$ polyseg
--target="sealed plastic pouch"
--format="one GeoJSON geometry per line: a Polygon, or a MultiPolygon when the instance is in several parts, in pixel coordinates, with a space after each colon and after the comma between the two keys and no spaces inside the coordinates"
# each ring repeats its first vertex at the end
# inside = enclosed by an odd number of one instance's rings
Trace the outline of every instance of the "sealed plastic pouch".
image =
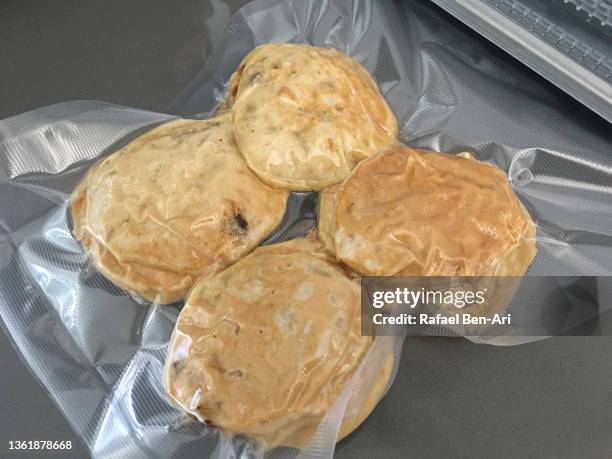
{"type": "MultiPolygon", "coordinates": [[[[609,216],[612,212],[610,131],[586,111],[572,114],[563,109],[566,99],[519,66],[502,56],[421,1],[396,4],[368,1],[296,1],[250,3],[234,17],[211,60],[173,105],[167,115],[95,102],[77,102],[45,108],[2,121],[0,125],[0,296],[1,321],[13,344],[96,458],[247,457],[262,454],[244,437],[222,435],[219,430],[184,416],[165,394],[162,375],[170,339],[182,304],[162,305],[155,301],[143,306],[90,265],[85,251],[73,235],[68,199],[93,165],[124,147],[140,135],[177,116],[205,119],[218,108],[227,92],[230,77],[244,57],[258,45],[275,42],[295,42],[335,48],[358,60],[371,73],[398,120],[400,140],[412,147],[455,153],[469,151],[479,160],[495,164],[507,174],[512,187],[535,222],[537,254],[527,275],[558,276],[610,275],[611,250],[609,216]]],[[[390,351],[394,354],[390,382],[400,359],[401,337],[377,337],[373,346],[324,415],[309,444],[301,451],[279,448],[268,453],[272,457],[331,457],[344,420],[358,418],[380,371],[385,371],[390,351]]],[[[283,219],[263,245],[304,236],[316,225],[317,193],[290,193],[283,219]]],[[[536,301],[539,282],[518,294],[521,302],[536,301]]],[[[515,344],[521,340],[501,337],[486,340],[493,344],[515,344]]],[[[136,262],[123,256],[123,266],[136,262]]]]}

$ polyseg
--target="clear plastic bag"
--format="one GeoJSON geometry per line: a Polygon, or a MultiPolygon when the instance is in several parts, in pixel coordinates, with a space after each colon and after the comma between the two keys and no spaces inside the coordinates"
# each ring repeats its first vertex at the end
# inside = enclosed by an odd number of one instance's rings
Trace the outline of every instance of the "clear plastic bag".
{"type": "Polygon", "coordinates": [[[175,120],[155,127],[126,146],[92,166],[87,175],[71,196],[71,214],[73,222],[73,235],[78,239],[97,269],[117,285],[138,296],[159,304],[169,304],[182,300],[199,277],[212,275],[242,258],[273,232],[284,216],[288,192],[265,185],[247,167],[235,143],[232,123],[229,113],[204,120],[175,120]]]}
{"type": "MultiPolygon", "coordinates": [[[[567,113],[562,98],[522,68],[496,54],[476,36],[457,29],[417,1],[394,4],[374,1],[312,0],[255,1],[236,13],[213,56],[190,86],[167,111],[179,116],[205,118],[221,103],[229,77],[244,56],[257,44],[283,40],[335,47],[359,60],[372,74],[399,120],[401,140],[412,146],[450,152],[468,151],[481,160],[490,161],[507,172],[513,187],[536,221],[538,253],[529,272],[539,275],[609,275],[612,268],[612,159],[609,154],[612,138],[609,127],[587,112],[567,113]]],[[[68,197],[94,162],[117,149],[152,126],[175,117],[96,102],[74,102],[36,110],[0,122],[0,315],[3,326],[25,361],[96,458],[247,457],[255,453],[244,438],[228,438],[198,422],[191,422],[167,400],[161,377],[168,344],[179,308],[153,304],[143,307],[93,269],[71,231],[68,197]]],[[[303,457],[331,457],[341,414],[358,403],[371,375],[382,361],[376,353],[393,349],[397,365],[402,338],[380,338],[361,370],[327,415],[303,457]]],[[[284,221],[266,243],[277,242],[304,234],[315,225],[316,193],[293,193],[289,200],[284,221]]],[[[273,451],[272,457],[294,456],[296,451],[273,451]]]]}

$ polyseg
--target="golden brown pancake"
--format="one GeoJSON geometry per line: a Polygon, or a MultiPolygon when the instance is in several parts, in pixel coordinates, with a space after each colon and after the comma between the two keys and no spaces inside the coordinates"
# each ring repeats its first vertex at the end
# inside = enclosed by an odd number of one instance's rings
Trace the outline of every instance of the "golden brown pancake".
{"type": "Polygon", "coordinates": [[[101,273],[121,287],[146,299],[164,304],[180,300],[200,275],[214,272],[236,261],[249,252],[278,225],[284,214],[287,192],[269,187],[250,172],[237,150],[228,115],[209,120],[176,120],[155,128],[94,166],[72,197],[72,210],[75,237],[79,239],[101,273]]]}
{"type": "Polygon", "coordinates": [[[328,248],[334,250],[338,258],[362,275],[437,276],[520,276],[526,271],[535,254],[535,227],[528,213],[511,188],[503,171],[491,165],[463,156],[419,151],[399,145],[359,164],[352,173],[337,189],[326,190],[321,194],[319,236],[328,248]]]}
{"type": "Polygon", "coordinates": [[[397,136],[397,120],[367,71],[353,59],[333,49],[294,44],[277,43],[260,46],[247,55],[230,81],[230,88],[223,107],[232,109],[237,143],[250,168],[265,182],[271,185],[292,190],[319,190],[344,179],[357,163],[392,144],[397,136]]]}
{"type": "MultiPolygon", "coordinates": [[[[303,447],[326,412],[337,398],[371,347],[374,338],[361,336],[360,288],[353,275],[336,265],[318,242],[305,239],[262,247],[222,272],[198,282],[188,296],[172,337],[165,368],[165,388],[169,395],[184,409],[203,421],[219,427],[227,432],[245,434],[259,440],[268,448],[279,446],[303,447]]],[[[340,432],[343,437],[361,423],[380,399],[389,379],[393,362],[390,357],[362,408],[348,418],[340,432]]]]}

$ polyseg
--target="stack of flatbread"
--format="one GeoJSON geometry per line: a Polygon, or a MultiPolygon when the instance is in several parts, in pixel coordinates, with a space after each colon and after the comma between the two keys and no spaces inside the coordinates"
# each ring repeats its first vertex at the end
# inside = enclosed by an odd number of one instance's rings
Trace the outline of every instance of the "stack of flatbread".
{"type": "MultiPolygon", "coordinates": [[[[499,169],[469,157],[414,150],[399,143],[396,118],[368,72],[353,59],[335,50],[295,44],[263,44],[246,56],[230,80],[228,91],[217,116],[208,120],[176,120],[155,128],[94,166],[71,198],[74,233],[99,271],[118,286],[141,298],[164,304],[186,299],[170,343],[164,376],[165,390],[182,409],[226,432],[250,435],[269,448],[277,446],[303,447],[367,355],[375,339],[361,335],[359,275],[523,275],[535,253],[533,222],[499,169]],[[258,247],[282,220],[289,191],[320,191],[318,232],[306,238],[258,247]]],[[[365,419],[384,394],[394,362],[389,358],[358,411],[344,418],[339,438],[349,434],[365,419]]]]}

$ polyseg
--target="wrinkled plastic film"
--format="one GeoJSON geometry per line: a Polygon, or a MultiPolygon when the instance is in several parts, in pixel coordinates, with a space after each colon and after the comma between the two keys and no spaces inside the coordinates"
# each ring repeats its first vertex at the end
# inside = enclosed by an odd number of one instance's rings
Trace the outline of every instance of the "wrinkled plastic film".
{"type": "Polygon", "coordinates": [[[364,360],[347,385],[345,389],[328,411],[319,425],[307,447],[297,457],[301,459],[315,459],[329,457],[330,452],[334,450],[338,438],[341,433],[340,429],[343,422],[348,417],[357,415],[363,408],[380,373],[385,371],[385,367],[390,361],[389,377],[385,386],[384,395],[393,382],[399,365],[404,337],[398,336],[386,336],[376,338],[373,346],[364,360]]]}
{"type": "MultiPolygon", "coordinates": [[[[330,257],[316,240],[309,238],[258,248],[250,255],[213,278],[200,280],[188,295],[171,339],[164,374],[166,392],[185,410],[204,422],[223,427],[226,433],[236,432],[258,441],[260,448],[287,445],[303,448],[325,414],[329,426],[332,419],[346,420],[342,425],[342,438],[359,425],[383,395],[399,357],[384,338],[374,343],[374,357],[365,358],[372,346],[372,339],[360,335],[359,287],[348,273],[329,263],[330,257]],[[363,400],[344,415],[344,407],[349,397],[354,398],[357,392],[363,400]],[[377,379],[371,380],[360,377],[364,367],[377,379]],[[332,404],[336,415],[326,414],[332,404]],[[351,390],[357,380],[359,391],[351,390]]],[[[316,446],[330,452],[329,437],[336,443],[338,423],[336,429],[324,428],[325,442],[317,441],[316,446]]],[[[279,457],[279,451],[271,450],[272,457],[279,457]]]]}
{"type": "Polygon", "coordinates": [[[255,247],[277,227],[284,215],[288,193],[265,185],[248,169],[235,145],[231,117],[226,113],[206,120],[175,120],[156,127],[91,167],[86,177],[71,195],[71,210],[74,236],[79,240],[98,270],[120,287],[147,300],[167,304],[182,300],[199,277],[211,275],[243,257],[255,247]]]}
{"type": "Polygon", "coordinates": [[[248,54],[231,77],[226,99],[220,106],[231,108],[236,141],[246,162],[261,180],[271,185],[296,191],[319,190],[339,182],[346,177],[359,161],[384,149],[397,141],[397,120],[369,73],[354,59],[332,48],[314,48],[292,43],[272,43],[259,46],[248,54]]]}
{"type": "Polygon", "coordinates": [[[6,232],[1,237],[3,287],[1,292],[3,325],[24,358],[78,432],[90,446],[94,443],[98,424],[91,423],[103,416],[110,401],[110,389],[124,371],[126,362],[136,352],[142,330],[134,324],[143,325],[148,311],[141,306],[125,309],[124,304],[129,301],[124,293],[91,270],[87,258],[70,232],[68,201],[70,190],[76,186],[92,162],[147,127],[165,121],[169,116],[94,102],[77,102],[44,109],[8,120],[2,124],[2,133],[11,132],[11,137],[1,139],[2,158],[9,166],[2,170],[10,179],[2,182],[3,198],[2,225],[6,232]],[[107,352],[109,343],[122,343],[107,352]],[[32,162],[20,163],[19,158],[32,158],[32,162]]]}
{"type": "MultiPolygon", "coordinates": [[[[507,171],[512,186],[536,222],[538,253],[529,272],[541,275],[610,275],[612,194],[611,134],[588,112],[568,113],[563,108],[565,99],[511,61],[499,56],[476,36],[465,32],[434,8],[416,1],[393,5],[387,2],[297,1],[253,2],[236,14],[208,64],[167,112],[205,119],[221,102],[230,76],[245,55],[258,44],[279,41],[307,42],[319,46],[332,46],[356,58],[372,74],[399,121],[401,140],[415,147],[455,153],[466,151],[507,171]]],[[[168,344],[179,308],[155,305],[143,307],[89,266],[86,255],[71,233],[67,198],[94,162],[171,116],[95,102],[74,102],[34,111],[0,122],[0,134],[0,310],[3,326],[21,355],[95,457],[163,458],[168,457],[247,457],[257,453],[244,437],[228,438],[198,422],[190,421],[168,401],[161,379],[168,344]]],[[[271,243],[306,234],[315,224],[316,193],[295,193],[290,197],[284,220],[266,242],[271,243]]],[[[296,450],[271,452],[271,457],[293,456],[296,450]]],[[[329,457],[334,451],[329,443],[316,451],[329,457]]],[[[525,300],[531,300],[534,292],[525,292],[525,300]]],[[[491,344],[514,344],[495,339],[491,344]]]]}
{"type": "Polygon", "coordinates": [[[587,240],[595,235],[606,236],[600,216],[609,211],[609,136],[603,131],[592,132],[587,121],[580,122],[562,111],[558,102],[548,88],[497,57],[487,46],[436,16],[431,10],[414,2],[392,7],[360,2],[349,5],[344,2],[319,3],[279,2],[272,5],[253,3],[242,9],[230,24],[228,31],[230,42],[224,55],[214,55],[212,60],[172,107],[186,115],[214,109],[222,99],[230,74],[250,49],[259,44],[281,39],[266,28],[254,26],[271,16],[296,19],[297,24],[283,33],[282,39],[297,42],[305,41],[318,46],[334,46],[357,58],[373,75],[397,116],[400,124],[400,138],[411,146],[447,152],[471,152],[478,159],[493,163],[506,172],[514,189],[537,224],[538,255],[531,269],[534,274],[563,275],[607,275],[610,249],[606,244],[596,250],[587,240]],[[577,237],[581,253],[577,253],[573,245],[565,241],[577,237]],[[216,79],[205,78],[213,67],[221,73],[216,79]],[[335,23],[337,27],[322,34],[323,24],[335,23]],[[220,63],[231,62],[228,73],[224,75],[220,63]],[[593,213],[591,199],[604,206],[593,213]]]}

